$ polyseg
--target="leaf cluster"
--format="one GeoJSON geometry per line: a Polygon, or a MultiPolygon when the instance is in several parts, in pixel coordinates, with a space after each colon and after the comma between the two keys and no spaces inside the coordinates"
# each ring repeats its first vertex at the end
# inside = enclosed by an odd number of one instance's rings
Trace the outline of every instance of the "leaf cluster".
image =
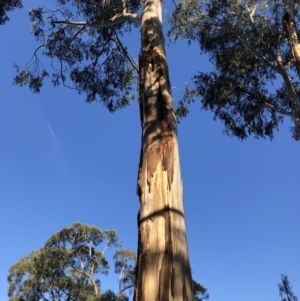
{"type": "Polygon", "coordinates": [[[16,8],[22,8],[22,5],[21,0],[1,0],[0,3],[0,25],[4,25],[8,20],[9,22],[9,17],[7,16],[7,12],[14,10],[16,8]]]}
{"type": "MultiPolygon", "coordinates": [[[[207,53],[214,69],[210,72],[199,72],[192,78],[193,88],[187,87],[184,98],[180,101],[179,117],[184,117],[188,112],[188,105],[197,98],[201,98],[202,108],[213,111],[215,119],[220,119],[225,125],[224,132],[242,139],[252,135],[257,138],[266,137],[273,138],[275,132],[283,121],[283,117],[292,115],[291,104],[287,96],[286,88],[283,75],[289,76],[299,101],[299,82],[295,76],[296,69],[292,57],[285,32],[282,25],[282,18],[284,14],[284,8],[281,0],[269,1],[250,1],[235,0],[221,1],[188,0],[179,2],[170,20],[172,27],[169,34],[173,39],[184,38],[190,43],[194,41],[198,42],[202,53],[207,53]],[[249,9],[250,5],[255,9],[251,15],[249,9]]],[[[297,20],[300,16],[298,10],[295,15],[297,20]]]]}
{"type": "Polygon", "coordinates": [[[278,285],[279,290],[279,294],[281,298],[281,301],[298,301],[298,300],[297,296],[295,296],[292,290],[292,288],[288,279],[288,276],[284,275],[281,275],[281,283],[279,284],[278,285]]]}
{"type": "Polygon", "coordinates": [[[197,282],[193,280],[193,291],[195,298],[196,301],[200,301],[207,300],[209,299],[209,295],[207,290],[202,284],[198,283],[197,282]]]}
{"type": "Polygon", "coordinates": [[[107,109],[111,112],[129,105],[134,98],[133,87],[137,73],[137,68],[120,39],[125,33],[131,31],[135,25],[128,22],[121,24],[101,27],[101,24],[107,24],[112,18],[121,14],[125,11],[136,12],[140,9],[140,2],[135,0],[105,0],[99,1],[91,0],[87,1],[81,0],[57,0],[58,8],[53,10],[43,8],[31,9],[29,13],[32,26],[32,33],[40,44],[30,61],[25,68],[16,67],[17,74],[13,83],[22,86],[27,84],[33,92],[39,93],[46,77],[51,77],[53,86],[63,85],[76,90],[80,93],[85,93],[87,103],[97,100],[102,102],[107,109]],[[51,60],[50,70],[40,62],[40,53],[51,60]],[[83,20],[82,24],[69,24],[77,20],[83,20]]]}

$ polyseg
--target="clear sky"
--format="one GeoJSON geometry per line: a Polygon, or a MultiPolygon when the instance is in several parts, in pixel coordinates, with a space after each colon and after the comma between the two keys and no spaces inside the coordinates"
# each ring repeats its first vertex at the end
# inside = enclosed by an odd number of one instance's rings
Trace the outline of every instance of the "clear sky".
{"type": "MultiPolygon", "coordinates": [[[[28,10],[30,6],[36,6],[41,2],[27,0],[23,9],[10,13],[11,21],[0,28],[1,53],[0,58],[0,220],[0,300],[7,300],[7,277],[9,267],[31,251],[40,248],[53,233],[76,221],[98,226],[102,229],[114,228],[120,234],[124,247],[137,249],[137,227],[136,218],[139,204],[136,192],[136,185],[141,133],[137,103],[112,115],[99,103],[85,104],[83,95],[78,95],[75,91],[60,87],[55,89],[48,82],[39,95],[33,94],[26,87],[22,88],[12,85],[14,73],[13,62],[24,67],[38,45],[31,34],[28,10]]],[[[289,131],[290,121],[286,120],[273,141],[250,138],[243,142],[222,134],[222,123],[213,120],[212,112],[200,110],[200,102],[191,106],[191,114],[179,124],[179,140],[189,249],[193,278],[208,288],[211,301],[279,301],[277,285],[280,281],[280,273],[288,275],[296,295],[300,298],[300,143],[293,140],[289,131]]],[[[207,70],[212,68],[206,57],[200,56],[197,44],[189,47],[184,41],[167,47],[167,56],[169,61],[174,100],[179,99],[185,83],[196,70],[207,70]]],[[[140,39],[138,33],[122,40],[133,52],[133,57],[137,58],[140,39]]],[[[104,288],[116,288],[116,277],[109,276],[103,282],[104,288]]]]}

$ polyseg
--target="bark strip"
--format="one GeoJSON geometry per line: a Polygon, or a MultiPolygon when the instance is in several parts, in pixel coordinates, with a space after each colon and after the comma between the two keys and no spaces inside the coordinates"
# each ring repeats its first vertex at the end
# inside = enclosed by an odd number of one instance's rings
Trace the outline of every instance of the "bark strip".
{"type": "Polygon", "coordinates": [[[300,78],[300,43],[298,38],[296,24],[294,16],[294,7],[293,9],[294,3],[289,0],[285,0],[284,3],[285,9],[285,13],[282,20],[283,20],[283,26],[288,38],[288,40],[290,47],[292,55],[294,59],[295,64],[298,75],[300,78]]]}
{"type": "Polygon", "coordinates": [[[144,10],[142,14],[142,22],[141,31],[142,47],[139,60],[140,84],[140,95],[139,99],[142,130],[142,144],[139,168],[138,183],[138,193],[140,200],[140,212],[138,217],[139,239],[134,301],[181,301],[194,300],[191,273],[188,255],[184,214],[177,134],[177,127],[172,100],[168,68],[165,53],[162,26],[161,0],[145,0],[144,10]]]}

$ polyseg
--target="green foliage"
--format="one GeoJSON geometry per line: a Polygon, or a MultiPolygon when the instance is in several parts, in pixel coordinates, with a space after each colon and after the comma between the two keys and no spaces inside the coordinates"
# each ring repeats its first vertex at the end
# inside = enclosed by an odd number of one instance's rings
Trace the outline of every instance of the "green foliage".
{"type": "Polygon", "coordinates": [[[13,83],[22,86],[27,84],[34,93],[39,93],[46,77],[51,76],[53,86],[62,85],[75,89],[80,93],[85,93],[87,103],[97,100],[102,102],[110,112],[128,106],[135,97],[133,90],[137,73],[137,69],[133,60],[129,55],[119,38],[132,29],[136,24],[127,22],[101,27],[101,24],[109,24],[110,20],[126,11],[136,13],[140,7],[140,2],[135,0],[129,0],[125,2],[121,0],[102,1],[90,0],[58,0],[57,4],[59,8],[52,10],[43,8],[31,9],[29,13],[32,26],[32,32],[40,45],[36,50],[32,58],[25,68],[15,65],[17,74],[13,83]],[[48,70],[40,61],[40,50],[43,55],[51,60],[51,66],[52,70],[48,70]],[[82,20],[90,25],[68,24],[69,20],[82,20]]]}
{"type": "MultiPolygon", "coordinates": [[[[135,275],[136,256],[135,252],[129,249],[118,249],[113,256],[115,271],[119,276],[119,291],[116,295],[113,291],[109,290],[102,293],[100,279],[98,278],[99,274],[107,274],[110,266],[104,256],[104,252],[109,248],[121,247],[118,234],[115,230],[107,230],[103,231],[95,226],[89,226],[78,222],[69,227],[65,227],[60,231],[52,235],[47,241],[43,247],[22,258],[15,264],[10,267],[8,279],[9,285],[8,291],[9,301],[41,300],[62,301],[128,301],[129,299],[125,292],[134,287],[135,275]],[[103,244],[104,246],[102,251],[96,250],[103,244]]],[[[193,280],[193,290],[197,301],[201,301],[210,298],[206,288],[193,280]]],[[[298,301],[296,300],[281,300],[284,301],[298,301]]]]}
{"type": "MultiPolygon", "coordinates": [[[[114,248],[120,246],[119,236],[115,230],[111,230],[101,231],[99,228],[79,223],[75,223],[70,227],[66,227],[61,230],[50,237],[43,248],[34,251],[28,255],[22,258],[10,268],[8,277],[9,287],[8,289],[9,301],[33,300],[72,301],[102,301],[109,300],[114,296],[113,300],[117,299],[115,294],[109,291],[101,295],[100,292],[101,285],[98,274],[108,274],[109,266],[108,262],[104,256],[104,252],[109,248],[114,248]],[[97,250],[103,244],[104,246],[103,251],[97,250]]],[[[122,271],[123,275],[128,275],[132,272],[135,260],[134,252],[126,249],[117,251],[115,257],[116,272],[122,271]]],[[[132,278],[125,278],[120,276],[120,286],[128,285],[133,286],[132,278]]],[[[126,301],[126,296],[123,291],[119,295],[126,301]]]]}
{"type": "MultiPolygon", "coordinates": [[[[225,125],[224,133],[243,139],[253,134],[256,138],[263,137],[273,138],[274,132],[282,122],[284,116],[293,117],[293,108],[287,93],[287,86],[291,84],[296,93],[298,108],[300,104],[300,83],[296,74],[296,69],[288,42],[286,33],[282,25],[282,17],[286,14],[281,0],[270,1],[250,1],[235,0],[221,1],[187,0],[179,2],[170,20],[172,26],[169,34],[172,39],[185,38],[190,43],[194,41],[198,42],[202,53],[207,53],[214,68],[212,72],[199,72],[192,78],[193,88],[188,87],[184,97],[181,101],[178,111],[184,113],[179,116],[183,117],[187,114],[189,103],[194,102],[196,98],[200,98],[204,109],[214,111],[214,119],[220,119],[225,125]]],[[[298,21],[300,16],[299,9],[295,13],[295,17],[298,21]]],[[[300,4],[300,0],[294,1],[294,5],[300,4]]],[[[291,128],[295,138],[295,129],[291,128]]]]}
{"type": "Polygon", "coordinates": [[[108,290],[102,294],[99,301],[127,301],[129,300],[128,296],[124,295],[125,294],[120,294],[116,295],[113,291],[109,290],[108,290]]]}
{"type": "Polygon", "coordinates": [[[9,17],[7,16],[7,12],[11,11],[16,8],[22,8],[22,5],[21,0],[1,0],[0,3],[0,25],[2,25],[9,21],[9,17]]]}
{"type": "Polygon", "coordinates": [[[298,299],[294,294],[290,285],[290,283],[287,276],[285,275],[281,275],[281,282],[282,283],[278,284],[280,299],[281,297],[281,301],[298,301],[298,299]]]}
{"type": "Polygon", "coordinates": [[[208,300],[209,299],[209,295],[207,290],[202,284],[198,283],[197,282],[193,280],[193,291],[195,296],[195,300],[198,301],[208,300]]]}
{"type": "Polygon", "coordinates": [[[119,290],[120,292],[125,290],[128,288],[132,288],[132,285],[135,281],[135,264],[137,259],[136,256],[135,252],[129,249],[123,249],[118,251],[117,251],[113,257],[113,258],[115,262],[115,273],[119,274],[120,275],[119,280],[119,290]]]}

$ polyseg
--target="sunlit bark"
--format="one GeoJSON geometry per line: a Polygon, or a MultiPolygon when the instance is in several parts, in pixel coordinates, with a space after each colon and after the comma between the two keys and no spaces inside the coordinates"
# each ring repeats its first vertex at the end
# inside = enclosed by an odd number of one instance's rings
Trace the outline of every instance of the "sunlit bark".
{"type": "Polygon", "coordinates": [[[300,76],[300,43],[298,38],[296,25],[294,13],[294,5],[293,1],[289,0],[284,0],[285,14],[283,17],[283,25],[288,37],[288,40],[295,63],[296,68],[299,76],[300,76]]]}
{"type": "Polygon", "coordinates": [[[139,235],[139,245],[137,266],[136,270],[135,301],[141,301],[194,300],[190,267],[188,255],[182,191],[177,135],[176,119],[174,114],[167,63],[165,53],[162,26],[161,2],[157,0],[146,0],[142,18],[141,33],[142,47],[140,55],[140,104],[142,127],[143,131],[142,144],[138,181],[138,192],[140,199],[140,212],[138,217],[139,235]]]}
{"type": "MultiPolygon", "coordinates": [[[[291,51],[294,61],[297,72],[300,78],[300,43],[298,38],[297,31],[294,14],[294,5],[293,1],[289,0],[284,0],[285,15],[283,17],[283,27],[286,32],[291,51]]],[[[293,118],[295,125],[295,132],[297,140],[300,140],[300,104],[295,91],[288,74],[284,74],[283,77],[286,87],[288,95],[290,99],[291,107],[293,114],[293,118]]]]}

